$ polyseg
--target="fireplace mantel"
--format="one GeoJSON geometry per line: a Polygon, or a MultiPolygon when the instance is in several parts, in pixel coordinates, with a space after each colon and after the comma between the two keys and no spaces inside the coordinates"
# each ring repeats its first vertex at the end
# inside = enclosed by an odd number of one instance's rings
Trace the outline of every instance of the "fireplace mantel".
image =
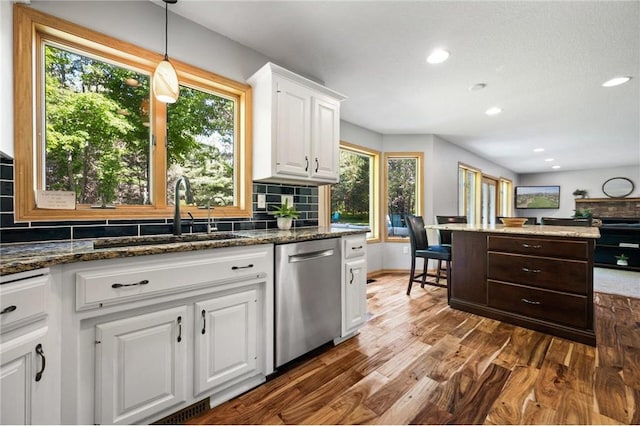
{"type": "Polygon", "coordinates": [[[588,209],[592,211],[594,217],[629,217],[633,218],[640,217],[640,198],[579,198],[575,200],[576,209],[588,209]]]}

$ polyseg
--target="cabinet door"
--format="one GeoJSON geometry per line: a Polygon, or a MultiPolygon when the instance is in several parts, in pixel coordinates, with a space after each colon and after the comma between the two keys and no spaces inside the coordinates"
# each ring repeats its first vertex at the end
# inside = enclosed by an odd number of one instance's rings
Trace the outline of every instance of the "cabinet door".
{"type": "Polygon", "coordinates": [[[311,176],[314,178],[335,182],[339,181],[339,103],[320,98],[312,97],[311,128],[311,176]]]}
{"type": "Polygon", "coordinates": [[[354,331],[362,325],[366,320],[367,311],[366,302],[366,275],[367,271],[366,264],[366,259],[358,259],[345,262],[344,281],[344,286],[345,308],[343,324],[343,336],[354,331]]]}
{"type": "Polygon", "coordinates": [[[276,173],[286,175],[308,177],[311,164],[310,153],[310,92],[305,88],[285,79],[276,79],[277,90],[276,97],[277,101],[276,122],[276,173]]]}
{"type": "Polygon", "coordinates": [[[185,381],[187,372],[186,351],[190,330],[186,307],[177,307],[96,325],[96,378],[95,423],[100,424],[131,424],[142,420],[163,410],[186,400],[186,390],[185,381]]]}
{"type": "Polygon", "coordinates": [[[49,416],[46,404],[48,392],[55,389],[47,390],[46,387],[51,378],[49,371],[45,371],[46,367],[45,350],[51,347],[45,339],[47,328],[45,327],[0,344],[0,424],[38,424],[55,423],[49,416]]]}
{"type": "Polygon", "coordinates": [[[195,377],[194,382],[195,394],[199,394],[207,390],[257,370],[257,317],[258,293],[255,289],[242,292],[223,296],[201,302],[196,303],[196,346],[195,377]]]}

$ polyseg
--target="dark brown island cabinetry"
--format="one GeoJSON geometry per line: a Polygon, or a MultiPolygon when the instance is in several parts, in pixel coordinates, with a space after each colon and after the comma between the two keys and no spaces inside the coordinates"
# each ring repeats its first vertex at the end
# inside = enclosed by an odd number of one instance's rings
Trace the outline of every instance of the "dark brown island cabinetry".
{"type": "Polygon", "coordinates": [[[452,274],[449,292],[449,303],[451,307],[591,345],[595,345],[593,298],[593,266],[594,238],[581,238],[573,237],[504,233],[454,231],[452,243],[452,274]]]}

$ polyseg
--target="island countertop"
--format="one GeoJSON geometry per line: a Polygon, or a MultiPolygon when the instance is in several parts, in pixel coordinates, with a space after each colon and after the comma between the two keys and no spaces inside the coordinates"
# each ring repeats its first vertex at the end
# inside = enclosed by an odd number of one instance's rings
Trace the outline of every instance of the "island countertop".
{"type": "Polygon", "coordinates": [[[577,238],[600,238],[599,228],[595,227],[563,226],[537,225],[524,225],[521,227],[507,227],[500,224],[492,225],[451,223],[453,224],[426,225],[427,229],[455,231],[480,232],[508,234],[515,234],[535,236],[547,236],[577,238]]]}
{"type": "Polygon", "coordinates": [[[363,234],[369,229],[316,227],[303,227],[284,231],[276,229],[225,232],[230,238],[214,239],[215,234],[185,234],[183,240],[179,237],[173,242],[159,242],[163,239],[171,239],[173,235],[158,235],[135,237],[123,237],[89,240],[4,244],[0,246],[0,276],[54,266],[54,265],[96,260],[109,259],[166,253],[192,251],[216,248],[265,244],[280,244],[330,238],[337,238],[347,235],[363,234]],[[109,243],[121,243],[121,246],[99,248],[97,243],[105,241],[109,243]]]}

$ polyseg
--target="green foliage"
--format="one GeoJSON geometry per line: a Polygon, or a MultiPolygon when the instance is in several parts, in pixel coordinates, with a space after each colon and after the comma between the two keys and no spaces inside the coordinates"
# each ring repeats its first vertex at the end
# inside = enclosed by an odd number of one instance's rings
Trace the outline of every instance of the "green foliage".
{"type": "Polygon", "coordinates": [[[629,257],[624,254],[621,254],[614,257],[618,260],[625,261],[629,259],[629,257]]]}
{"type": "Polygon", "coordinates": [[[344,218],[352,216],[359,216],[365,224],[369,224],[370,174],[370,160],[365,156],[341,149],[340,152],[340,182],[332,186],[331,197],[331,206],[332,212],[340,212],[340,222],[345,222],[344,218]]]}
{"type": "Polygon", "coordinates": [[[593,214],[592,210],[588,209],[574,209],[574,213],[572,217],[575,218],[590,218],[594,215],[593,214]]]}
{"type": "Polygon", "coordinates": [[[575,196],[580,196],[584,197],[587,196],[588,192],[587,190],[583,189],[577,189],[571,194],[575,196]]]}
{"type": "Polygon", "coordinates": [[[393,158],[388,161],[388,180],[387,184],[388,188],[388,210],[390,215],[404,215],[416,212],[417,165],[415,159],[407,158],[393,158]]]}
{"type": "Polygon", "coordinates": [[[273,207],[274,216],[279,217],[291,218],[296,219],[299,217],[299,213],[293,205],[289,206],[287,198],[284,203],[279,206],[273,207]]]}
{"type": "MultiPolygon", "coordinates": [[[[144,74],[48,45],[45,49],[45,111],[46,121],[45,144],[46,148],[45,167],[46,190],[72,190],[76,192],[78,202],[84,204],[149,204],[153,150],[150,144],[150,77],[144,74]]],[[[231,100],[192,88],[182,87],[179,101],[167,107],[167,198],[172,204],[175,181],[182,174],[190,179],[197,204],[204,205],[213,198],[232,205],[234,194],[234,145],[235,103],[231,100]]]]}

